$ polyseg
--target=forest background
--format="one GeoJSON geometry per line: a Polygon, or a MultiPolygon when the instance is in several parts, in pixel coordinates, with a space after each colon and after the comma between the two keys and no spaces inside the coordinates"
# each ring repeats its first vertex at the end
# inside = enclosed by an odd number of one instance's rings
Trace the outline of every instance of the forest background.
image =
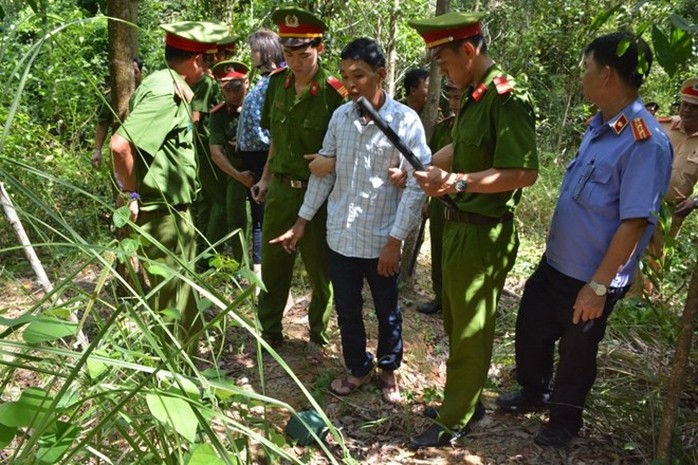
{"type": "MultiPolygon", "coordinates": [[[[159,350],[150,330],[157,316],[138,317],[132,306],[118,307],[112,265],[136,253],[137,243],[133,239],[114,240],[109,224],[125,220],[113,208],[108,165],[96,170],[89,164],[98,106],[108,100],[109,46],[105,0],[0,0],[0,78],[3,85],[0,95],[0,182],[4,183],[38,253],[56,287],[51,293],[38,290],[21,246],[7,219],[0,217],[0,339],[0,450],[0,463],[144,463],[255,463],[280,459],[299,463],[368,460],[367,443],[347,428],[344,437],[326,415],[333,440],[317,451],[298,451],[288,446],[280,430],[292,409],[319,409],[327,380],[315,377],[306,390],[286,359],[273,358],[306,398],[297,404],[266,388],[262,368],[253,368],[261,387],[255,392],[233,383],[220,368],[226,343],[210,342],[211,367],[167,359],[159,350]],[[89,349],[70,344],[80,329],[89,337],[89,349]]],[[[450,2],[450,10],[487,10],[486,31],[492,56],[534,96],[542,177],[527,191],[516,215],[523,247],[507,287],[513,297],[509,314],[498,324],[499,344],[493,363],[503,373],[490,388],[512,386],[513,322],[517,292],[538,261],[564,167],[575,154],[586,120],[595,110],[582,100],[580,84],[580,51],[597,34],[623,28],[643,34],[659,56],[642,91],[643,99],[660,103],[662,116],[675,113],[680,82],[698,74],[696,46],[698,5],[694,0],[491,0],[450,2]]],[[[678,243],[671,243],[662,274],[649,274],[657,286],[650,296],[627,299],[614,315],[607,354],[609,361],[593,402],[592,432],[612,432],[615,438],[604,443],[604,458],[619,463],[650,463],[655,456],[664,395],[696,256],[696,214],[685,225],[678,243]]],[[[416,0],[295,1],[326,19],[330,29],[323,61],[330,70],[337,70],[339,50],[352,38],[371,35],[388,50],[391,63],[388,88],[401,98],[401,77],[412,67],[427,67],[423,42],[407,24],[408,19],[433,15],[437,2],[416,0]]],[[[145,63],[144,75],[163,67],[162,34],[157,25],[178,20],[220,20],[242,38],[262,26],[274,29],[269,17],[280,1],[183,0],[126,0],[137,11],[138,53],[145,63]]],[[[215,315],[208,331],[219,334],[240,331],[255,344],[249,289],[239,282],[255,279],[221,256],[215,273],[204,276],[185,273],[203,296],[201,309],[215,315]]],[[[694,350],[681,399],[669,457],[676,463],[696,463],[698,416],[694,350]]],[[[425,298],[429,285],[418,281],[414,288],[403,290],[407,300],[425,298]]],[[[438,400],[438,385],[412,394],[414,402],[438,400]]],[[[243,40],[237,58],[249,62],[243,40]]],[[[301,295],[308,284],[301,279],[293,287],[301,295]]],[[[434,339],[425,346],[444,351],[434,339]]],[[[412,455],[402,463],[417,463],[412,455]]],[[[260,354],[252,365],[262,366],[260,354]]]]}

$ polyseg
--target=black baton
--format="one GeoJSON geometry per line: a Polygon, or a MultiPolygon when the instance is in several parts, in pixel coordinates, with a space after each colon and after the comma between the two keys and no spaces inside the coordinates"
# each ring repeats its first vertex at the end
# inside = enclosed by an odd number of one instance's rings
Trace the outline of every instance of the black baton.
{"type": "MultiPolygon", "coordinates": [[[[366,113],[381,131],[413,167],[418,171],[425,171],[426,167],[412,151],[386,122],[380,116],[369,102],[364,97],[360,97],[356,102],[360,111],[366,113]]],[[[439,197],[434,197],[445,205],[450,211],[457,211],[458,208],[453,199],[446,195],[439,197]]]]}

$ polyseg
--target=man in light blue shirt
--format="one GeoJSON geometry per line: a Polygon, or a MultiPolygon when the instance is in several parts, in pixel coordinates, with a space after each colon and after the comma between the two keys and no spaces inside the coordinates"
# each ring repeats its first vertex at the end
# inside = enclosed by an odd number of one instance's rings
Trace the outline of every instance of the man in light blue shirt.
{"type": "Polygon", "coordinates": [[[577,156],[568,166],[551,224],[545,251],[539,266],[527,282],[519,309],[516,330],[516,372],[521,391],[501,395],[497,402],[504,411],[518,411],[548,406],[550,411],[549,423],[533,439],[540,446],[563,447],[574,437],[583,425],[582,413],[586,397],[595,381],[597,351],[613,306],[627,293],[639,257],[647,245],[656,224],[661,201],[667,189],[672,164],[672,150],[667,137],[654,117],[648,112],[639,96],[639,89],[651,66],[652,54],[643,40],[628,33],[616,33],[598,37],[585,49],[583,83],[584,97],[600,110],[590,121],[577,156]],[[551,385],[555,344],[558,339],[560,355],[552,390],[551,385]]]}
{"type": "Polygon", "coordinates": [[[372,121],[361,114],[354,102],[363,95],[376,109],[379,114],[425,164],[429,163],[431,156],[420,119],[416,112],[392,99],[381,87],[386,74],[384,57],[377,42],[363,37],[348,44],[341,53],[341,71],[344,84],[352,100],[334,111],[319,155],[336,158],[335,172],[320,178],[312,175],[297,221],[292,229],[272,242],[281,243],[287,251],[294,252],[306,226],[327,199],[327,239],[330,250],[330,272],[341,335],[344,360],[350,374],[331,381],[330,390],[337,395],[348,395],[369,380],[375,364],[373,355],[366,351],[366,334],[362,314],[361,288],[365,277],[372,292],[379,327],[377,364],[381,371],[379,378],[384,400],[391,403],[400,402],[400,395],[394,371],[399,368],[402,360],[401,312],[399,307],[397,282],[402,242],[419,220],[425,196],[411,175],[404,191],[389,181],[389,168],[405,167],[411,174],[412,168],[372,121]]]}

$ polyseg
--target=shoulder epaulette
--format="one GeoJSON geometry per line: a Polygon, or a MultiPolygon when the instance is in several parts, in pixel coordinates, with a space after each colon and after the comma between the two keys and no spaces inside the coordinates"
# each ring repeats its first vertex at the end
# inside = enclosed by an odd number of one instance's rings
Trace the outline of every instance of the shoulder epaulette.
{"type": "Polygon", "coordinates": [[[328,77],[327,82],[330,86],[338,92],[342,98],[347,98],[348,94],[348,91],[338,79],[333,76],[329,76],[331,77],[328,77]]]}
{"type": "Polygon", "coordinates": [[[635,141],[641,141],[650,138],[652,135],[644,120],[640,117],[639,117],[632,120],[631,124],[633,135],[635,141]]]}
{"type": "Polygon", "coordinates": [[[269,73],[269,75],[270,77],[281,73],[287,70],[287,67],[280,67],[282,68],[277,68],[269,73]]]}
{"type": "Polygon", "coordinates": [[[212,114],[216,112],[225,106],[226,102],[224,101],[216,105],[210,109],[210,113],[212,114]]]}
{"type": "Polygon", "coordinates": [[[673,120],[674,119],[670,116],[666,116],[668,117],[658,117],[657,120],[660,123],[671,123],[673,120]]]}
{"type": "Polygon", "coordinates": [[[498,94],[503,95],[513,92],[513,83],[508,80],[505,76],[501,75],[497,76],[493,79],[498,94]]]}

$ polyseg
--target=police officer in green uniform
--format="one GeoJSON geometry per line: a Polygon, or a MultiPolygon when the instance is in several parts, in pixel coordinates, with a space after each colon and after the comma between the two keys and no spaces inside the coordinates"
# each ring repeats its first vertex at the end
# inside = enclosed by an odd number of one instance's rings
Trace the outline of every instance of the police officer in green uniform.
{"type": "Polygon", "coordinates": [[[422,433],[409,439],[412,447],[443,446],[467,432],[469,422],[475,413],[479,397],[487,376],[493,345],[496,308],[508,273],[515,261],[519,243],[512,214],[522,195],[521,189],[536,182],[538,167],[533,106],[527,94],[518,89],[512,78],[502,72],[489,55],[481,31],[482,14],[452,12],[429,19],[411,21],[410,25],[422,35],[442,74],[465,92],[452,131],[453,142],[433,156],[433,166],[414,175],[429,196],[452,195],[459,208],[456,212],[446,211],[443,238],[443,310],[444,326],[449,339],[449,352],[443,402],[433,424],[422,433]]]}
{"type": "MultiPolygon", "coordinates": [[[[142,238],[143,254],[148,260],[157,261],[176,272],[182,268],[182,263],[191,265],[195,255],[195,232],[190,211],[197,189],[197,161],[194,149],[194,138],[190,102],[194,94],[189,85],[198,82],[207,71],[205,55],[207,49],[228,32],[223,24],[200,22],[181,22],[161,26],[166,32],[165,56],[168,68],[153,73],[142,82],[131,101],[130,114],[110,141],[117,181],[121,190],[116,205],[128,205],[132,220],[145,232],[142,238]],[[153,242],[145,239],[152,236],[153,242]]],[[[185,348],[193,352],[203,322],[198,313],[191,287],[182,280],[171,276],[166,278],[158,274],[149,273],[146,265],[144,273],[152,288],[166,282],[148,303],[155,312],[171,308],[177,309],[182,317],[174,331],[185,348]]]]}
{"type": "MultiPolygon", "coordinates": [[[[199,168],[199,179],[201,187],[195,206],[196,212],[196,226],[200,234],[198,238],[199,254],[223,237],[226,233],[226,193],[227,177],[212,161],[209,146],[208,118],[211,110],[220,100],[220,88],[210,73],[206,73],[202,78],[191,86],[194,96],[191,103],[192,115],[196,131],[194,136],[199,168]]],[[[205,57],[209,66],[215,62],[215,55],[219,47],[214,43],[206,52],[205,57]]]]}
{"type": "MultiPolygon", "coordinates": [[[[317,153],[321,146],[331,115],[345,100],[347,93],[341,83],[321,66],[318,59],[324,48],[322,37],[326,27],[325,23],[308,11],[295,7],[277,9],[271,17],[279,28],[279,35],[288,67],[277,70],[271,76],[262,113],[261,126],[270,130],[271,145],[267,162],[260,180],[253,188],[253,195],[256,202],[266,199],[265,216],[262,232],[262,279],[267,289],[260,294],[258,314],[264,338],[273,346],[277,347],[283,342],[282,317],[290,289],[295,254],[287,254],[281,247],[270,245],[269,241],[285,232],[294,224],[303,201],[310,172],[305,155],[317,153]]],[[[320,344],[328,343],[326,330],[331,310],[332,297],[328,272],[326,233],[326,208],[322,207],[306,229],[304,238],[298,245],[313,292],[308,311],[311,341],[320,344]]]]}
{"type": "MultiPolygon", "coordinates": [[[[227,232],[240,229],[244,237],[247,230],[247,208],[246,201],[248,189],[254,182],[254,174],[249,170],[245,168],[242,154],[238,151],[236,138],[239,118],[241,108],[249,82],[247,76],[249,69],[245,64],[231,60],[217,63],[213,68],[213,74],[219,82],[224,96],[224,101],[212,109],[208,124],[209,128],[209,143],[212,159],[216,166],[224,172],[227,178],[226,183],[226,204],[227,232]]],[[[231,242],[233,258],[239,262],[243,260],[242,243],[239,237],[235,235],[231,242]]]]}
{"type": "MultiPolygon", "coordinates": [[[[418,306],[417,310],[424,314],[434,314],[440,311],[442,307],[442,295],[441,291],[442,281],[441,259],[442,251],[442,240],[444,224],[444,212],[443,203],[436,201],[430,201],[428,206],[431,258],[431,271],[432,285],[435,295],[434,300],[418,306]]],[[[455,120],[455,113],[435,125],[429,143],[430,148],[433,154],[452,142],[451,134],[455,120]]],[[[462,91],[451,83],[447,83],[445,87],[448,94],[449,105],[452,113],[459,111],[462,91]]]]}

